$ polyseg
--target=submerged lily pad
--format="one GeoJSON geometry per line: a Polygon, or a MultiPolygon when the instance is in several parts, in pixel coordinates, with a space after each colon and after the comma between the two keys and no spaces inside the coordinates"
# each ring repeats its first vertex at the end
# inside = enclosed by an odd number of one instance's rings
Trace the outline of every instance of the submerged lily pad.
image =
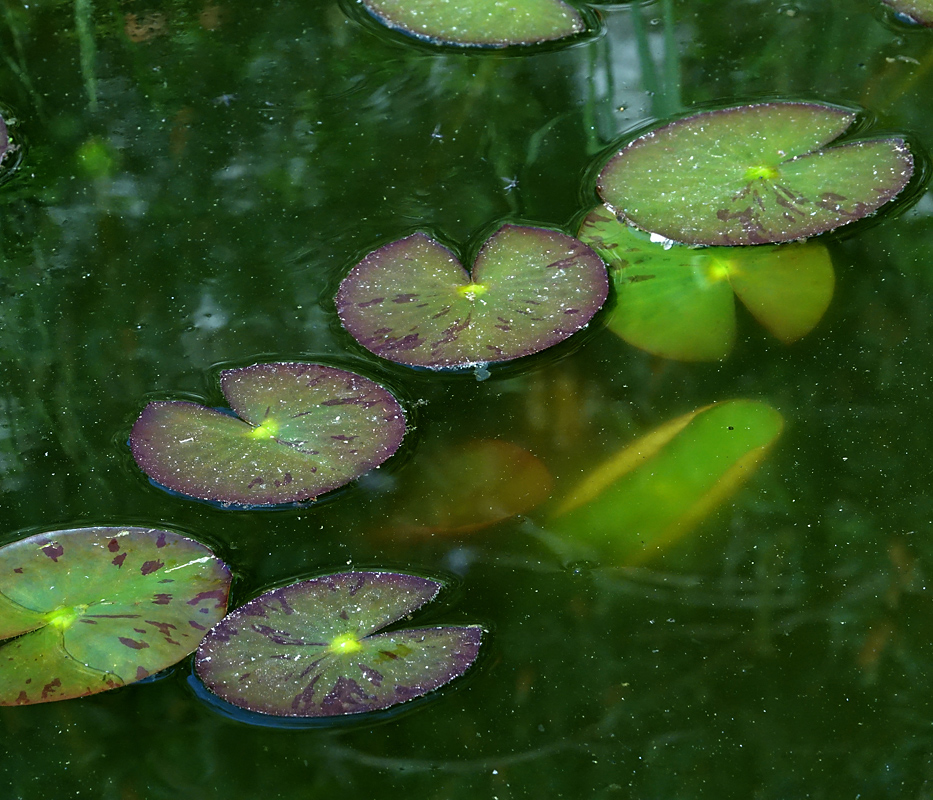
{"type": "Polygon", "coordinates": [[[896,12],[912,22],[928,27],[933,26],[933,0],[882,0],[896,12]]]}
{"type": "Polygon", "coordinates": [[[453,4],[443,0],[361,0],[370,13],[386,26],[434,43],[479,47],[503,47],[511,45],[525,45],[564,38],[584,31],[586,27],[579,13],[570,5],[562,0],[467,0],[453,4]]]}
{"type": "Polygon", "coordinates": [[[204,545],[166,530],[102,527],[64,530],[34,535],[0,548],[0,639],[19,637],[0,645],[0,705],[32,704],[89,695],[137,681],[166,668],[193,652],[204,635],[225,613],[231,577],[227,566],[204,545]]]}
{"type": "Polygon", "coordinates": [[[565,234],[541,228],[505,225],[490,237],[479,252],[470,275],[450,250],[420,232],[376,249],[354,267],[341,284],[336,300],[341,323],[362,346],[379,356],[403,364],[434,368],[456,368],[510,360],[546,349],[584,328],[606,299],[609,284],[605,264],[588,246],[565,234]]]}
{"type": "Polygon", "coordinates": [[[515,444],[500,440],[486,439],[473,441],[442,449],[422,449],[407,467],[404,496],[399,506],[393,511],[390,521],[391,532],[403,535],[463,534],[484,528],[535,508],[549,497],[552,477],[546,466],[531,453],[515,444]]]}
{"type": "Polygon", "coordinates": [[[386,389],[355,373],[317,364],[295,363],[270,363],[223,371],[220,377],[221,388],[236,416],[189,402],[171,401],[149,403],[137,420],[130,435],[130,446],[137,464],[154,481],[174,491],[195,498],[240,506],[269,505],[309,500],[345,484],[386,460],[396,451],[405,433],[405,419],[399,403],[386,389]]]}
{"type": "Polygon", "coordinates": [[[599,174],[598,190],[605,203],[620,217],[645,230],[682,243],[717,245],[743,245],[794,241],[828,231],[871,214],[903,190],[913,173],[913,158],[904,139],[896,137],[856,140],[825,148],[852,126],[858,116],[852,111],[824,104],[796,102],[772,102],[699,113],[671,123],[639,137],[616,153],[599,174]]]}
{"type": "Polygon", "coordinates": [[[294,717],[324,717],[382,710],[426,694],[466,672],[478,655],[484,629],[478,625],[416,628],[377,634],[379,630],[399,620],[435,598],[442,587],[440,582],[412,575],[386,572],[345,572],[307,580],[267,592],[232,612],[210,632],[197,651],[195,667],[198,676],[211,691],[234,706],[265,714],[294,717]]]}
{"type": "Polygon", "coordinates": [[[549,526],[558,544],[572,554],[581,548],[587,556],[625,564],[641,563],[659,554],[694,527],[750,477],[781,433],[784,421],[778,411],[759,401],[733,400],[705,407],[671,421],[627,446],[593,470],[555,507],[549,526]]]}
{"type": "Polygon", "coordinates": [[[834,274],[828,248],[816,242],[753,247],[715,247],[697,248],[652,241],[649,235],[617,220],[606,207],[597,207],[585,219],[577,236],[596,250],[609,265],[616,287],[617,304],[609,316],[608,327],[631,344],[652,353],[674,359],[696,361],[723,359],[731,350],[735,339],[734,293],[765,328],[786,344],[797,340],[814,328],[825,312],[833,295],[834,274]]]}

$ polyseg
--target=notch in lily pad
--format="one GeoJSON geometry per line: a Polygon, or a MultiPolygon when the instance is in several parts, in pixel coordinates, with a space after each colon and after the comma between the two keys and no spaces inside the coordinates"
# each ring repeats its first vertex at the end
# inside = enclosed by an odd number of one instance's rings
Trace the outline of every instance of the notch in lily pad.
{"type": "Polygon", "coordinates": [[[154,402],[147,405],[132,428],[129,444],[137,464],[155,483],[186,496],[236,507],[266,506],[307,501],[344,485],[387,460],[398,448],[405,433],[405,416],[399,403],[387,389],[358,374],[320,364],[279,362],[222,371],[220,378],[221,389],[235,414],[183,401],[154,402]]]}
{"type": "Polygon", "coordinates": [[[561,0],[464,0],[455,4],[441,0],[360,0],[367,11],[380,22],[390,28],[420,39],[436,44],[483,48],[500,48],[515,45],[529,45],[561,39],[579,34],[587,29],[580,13],[571,5],[561,0]]]}
{"type": "Polygon", "coordinates": [[[467,672],[478,656],[484,633],[481,625],[427,627],[378,632],[432,601],[444,585],[439,581],[404,573],[369,571],[352,571],[322,576],[269,591],[230,613],[202,642],[195,659],[195,673],[209,690],[229,704],[252,712],[279,717],[338,717],[386,709],[428,694],[467,672]]]}
{"type": "Polygon", "coordinates": [[[10,639],[0,646],[0,705],[33,704],[85,696],[138,681],[174,664],[195,650],[205,634],[225,613],[231,578],[229,568],[203,544],[166,530],[138,528],[99,527],[64,530],[34,535],[0,548],[0,639],[10,639]]]}
{"type": "Polygon", "coordinates": [[[655,241],[647,234],[619,220],[606,207],[597,207],[585,218],[577,236],[596,250],[609,266],[616,288],[616,303],[608,318],[608,328],[631,344],[656,355],[686,361],[722,360],[732,350],[737,332],[733,295],[737,296],[760,323],[778,339],[788,345],[810,332],[818,324],[832,299],[835,277],[828,249],[819,242],[803,242],[753,247],[714,247],[698,248],[655,241]]]}
{"type": "Polygon", "coordinates": [[[783,417],[763,401],[733,400],[710,405],[672,420],[625,447],[592,470],[556,504],[548,523],[552,544],[570,558],[585,557],[611,565],[643,564],[665,553],[745,482],[768,454],[783,429],[783,417]]]}
{"type": "Polygon", "coordinates": [[[353,268],[341,284],[335,303],[343,326],[364,347],[382,358],[406,365],[439,369],[456,369],[507,361],[536,353],[561,342],[586,326],[605,301],[608,290],[607,269],[597,253],[578,240],[560,232],[536,227],[505,225],[493,234],[481,248],[470,273],[450,250],[421,232],[375,249],[353,268]]]}
{"type": "Polygon", "coordinates": [[[598,194],[617,216],[642,229],[680,243],[711,245],[744,245],[787,242],[809,238],[870,215],[901,193],[913,174],[913,158],[905,139],[896,136],[851,140],[828,147],[856,122],[856,112],[826,104],[798,102],[769,102],[698,113],[673,122],[640,136],[613,155],[598,176],[598,194]]]}

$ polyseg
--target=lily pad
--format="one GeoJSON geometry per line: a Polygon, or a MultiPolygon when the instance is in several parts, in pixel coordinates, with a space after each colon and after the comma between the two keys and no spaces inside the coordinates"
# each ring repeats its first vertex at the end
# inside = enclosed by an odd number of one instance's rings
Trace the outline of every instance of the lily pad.
{"type": "Polygon", "coordinates": [[[485,438],[440,449],[422,449],[407,468],[406,492],[399,506],[392,513],[390,523],[392,532],[403,535],[464,534],[484,528],[535,508],[549,498],[552,480],[547,467],[533,454],[513,443],[485,438]]]}
{"type": "Polygon", "coordinates": [[[896,12],[910,21],[928,27],[933,26],[933,0],[882,0],[896,12]]]}
{"type": "Polygon", "coordinates": [[[541,228],[505,225],[489,238],[478,253],[471,275],[450,250],[420,232],[376,249],[354,267],[341,284],[336,300],[341,323],[362,346],[379,356],[403,364],[433,368],[458,368],[510,360],[546,349],[584,328],[606,299],[609,284],[605,264],[588,246],[565,234],[541,228]]]}
{"type": "Polygon", "coordinates": [[[896,137],[854,140],[826,148],[854,124],[858,115],[849,110],[819,103],[772,102],[699,113],[676,121],[638,137],[612,157],[598,176],[598,192],[615,214],[642,229],[681,243],[716,245],[741,245],[786,242],[805,238],[834,229],[871,214],[895,197],[907,184],[913,173],[913,158],[904,139],[896,137]]]}
{"type": "Polygon", "coordinates": [[[405,433],[405,419],[399,403],[385,388],[355,373],[317,364],[295,363],[270,363],[223,371],[220,377],[221,388],[236,416],[189,402],[173,401],[154,402],[147,405],[131,430],[130,446],[137,464],[154,482],[187,496],[229,505],[256,506],[306,501],[345,484],[383,462],[396,451],[405,433]]]}
{"type": "Polygon", "coordinates": [[[227,566],[204,545],[169,531],[140,528],[99,527],[58,531],[31,536],[0,548],[0,640],[18,636],[0,646],[0,705],[32,704],[89,695],[137,681],[166,668],[193,652],[206,632],[225,614],[231,577],[227,566]]]}
{"type": "Polygon", "coordinates": [[[720,360],[730,353],[735,339],[734,293],[765,328],[784,343],[792,343],[811,331],[821,319],[831,300],[834,287],[834,273],[828,249],[817,241],[753,247],[717,247],[697,248],[653,241],[649,235],[620,221],[605,207],[597,207],[585,219],[577,236],[596,250],[609,265],[616,289],[617,303],[609,316],[608,327],[634,346],[667,358],[691,361],[720,360]]]}
{"type": "Polygon", "coordinates": [[[429,693],[466,672],[478,655],[484,629],[478,625],[418,628],[375,633],[434,599],[442,587],[440,582],[408,574],[385,572],[344,572],[304,581],[267,592],[232,612],[212,630],[198,649],[194,670],[206,687],[228,703],[254,712],[285,717],[328,717],[385,709],[429,693]]]}
{"type": "Polygon", "coordinates": [[[570,553],[581,547],[589,556],[625,564],[641,563],[658,555],[691,530],[751,476],[781,433],[784,421],[778,412],[763,402],[747,400],[734,400],[710,405],[670,421],[626,447],[590,472],[555,508],[548,526],[570,553]]]}
{"type": "Polygon", "coordinates": [[[562,0],[468,0],[454,4],[441,0],[362,0],[364,6],[375,18],[388,27],[437,44],[498,48],[513,45],[526,45],[559,39],[583,32],[586,26],[577,10],[562,0]]]}

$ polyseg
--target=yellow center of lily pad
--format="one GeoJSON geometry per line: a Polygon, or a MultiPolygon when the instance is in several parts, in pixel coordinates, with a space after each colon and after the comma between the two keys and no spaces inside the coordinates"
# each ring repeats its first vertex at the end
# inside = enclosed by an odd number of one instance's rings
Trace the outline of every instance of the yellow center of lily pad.
{"type": "Polygon", "coordinates": [[[68,628],[81,616],[87,611],[88,606],[83,604],[72,607],[59,608],[46,614],[45,618],[48,625],[63,630],[68,628]]]}
{"type": "Polygon", "coordinates": [[[457,293],[471,301],[473,301],[484,294],[488,291],[488,287],[482,284],[476,283],[472,283],[465,286],[457,287],[457,293]]]}
{"type": "Polygon", "coordinates": [[[779,173],[777,169],[767,166],[760,165],[751,167],[746,170],[745,177],[745,181],[752,181],[757,179],[768,180],[774,180],[779,177],[779,173]]]}
{"type": "Polygon", "coordinates": [[[279,429],[278,425],[272,420],[268,420],[253,429],[248,434],[253,438],[261,439],[270,438],[275,438],[279,429]]]}
{"type": "Polygon", "coordinates": [[[331,643],[329,648],[330,652],[341,654],[346,654],[355,652],[361,650],[362,646],[355,636],[348,633],[337,636],[331,643]]]}

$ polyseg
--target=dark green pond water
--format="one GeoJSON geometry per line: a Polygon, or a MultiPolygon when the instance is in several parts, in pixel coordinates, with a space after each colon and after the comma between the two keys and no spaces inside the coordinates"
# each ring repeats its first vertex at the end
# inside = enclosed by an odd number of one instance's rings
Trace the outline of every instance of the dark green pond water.
{"type": "Polygon", "coordinates": [[[187,661],[164,679],[74,701],[0,709],[0,799],[361,798],[920,798],[933,796],[933,659],[931,450],[933,204],[926,194],[907,212],[829,239],[838,285],[828,313],[813,333],[790,348],[773,340],[742,310],[735,352],[721,363],[687,364],[652,358],[602,328],[482,382],[395,368],[363,352],[338,325],[333,298],[342,275],[372,248],[420,228],[470,251],[498,221],[518,219],[567,230],[594,202],[593,159],[629,131],[696,107],[771,98],[814,99],[866,108],[882,130],[908,133],[921,149],[933,150],[933,32],[899,26],[874,0],[693,0],[601,6],[602,35],[516,55],[435,49],[380,30],[334,2],[211,0],[9,0],[0,7],[0,97],[24,146],[22,166],[0,193],[0,545],[41,529],[96,524],[165,526],[209,542],[235,570],[234,605],[287,580],[346,565],[396,567],[459,578],[458,589],[425,620],[480,621],[492,631],[483,662],[463,682],[407,713],[351,727],[296,731],[255,727],[221,716],[195,697],[187,661]],[[599,460],[665,421],[714,401],[740,397],[765,400],[785,415],[786,431],[756,476],[683,542],[691,557],[634,568],[568,561],[554,553],[535,513],[470,534],[412,539],[384,535],[386,510],[417,478],[415,452],[478,438],[502,438],[530,450],[548,466],[558,494],[599,460]],[[316,508],[236,513],[170,496],[147,483],[124,445],[132,422],[149,399],[186,398],[218,404],[217,370],[262,360],[321,358],[385,381],[414,412],[403,452],[382,470],[316,508]]]}

